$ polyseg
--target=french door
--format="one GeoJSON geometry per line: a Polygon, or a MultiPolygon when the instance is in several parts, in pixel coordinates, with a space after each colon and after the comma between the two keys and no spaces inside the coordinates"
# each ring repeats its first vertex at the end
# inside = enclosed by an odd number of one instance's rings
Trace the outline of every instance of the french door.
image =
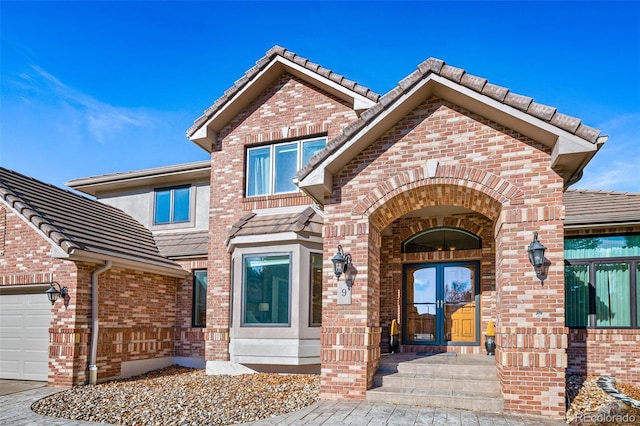
{"type": "Polygon", "coordinates": [[[451,344],[466,345],[479,345],[479,262],[475,261],[461,262],[415,264],[405,265],[403,271],[404,292],[403,317],[403,343],[408,344],[445,345],[451,344]]]}

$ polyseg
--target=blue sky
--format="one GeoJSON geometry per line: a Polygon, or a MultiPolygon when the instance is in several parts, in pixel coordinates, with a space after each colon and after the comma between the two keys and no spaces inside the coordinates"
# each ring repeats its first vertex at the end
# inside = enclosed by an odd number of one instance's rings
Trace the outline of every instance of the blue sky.
{"type": "Polygon", "coordinates": [[[0,109],[0,165],[59,186],[76,178],[208,159],[208,154],[186,139],[185,132],[197,117],[276,43],[383,94],[430,56],[435,57],[538,101],[558,108],[559,112],[581,118],[585,124],[601,129],[610,139],[585,170],[585,177],[573,188],[582,188],[640,192],[640,88],[640,3],[628,2],[173,2],[12,2],[1,0],[0,5],[1,98],[0,109]]]}

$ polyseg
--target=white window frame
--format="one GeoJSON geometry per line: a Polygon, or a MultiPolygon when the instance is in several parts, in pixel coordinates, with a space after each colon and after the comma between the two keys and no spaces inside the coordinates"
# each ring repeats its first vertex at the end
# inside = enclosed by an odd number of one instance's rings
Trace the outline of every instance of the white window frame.
{"type": "Polygon", "coordinates": [[[275,175],[276,171],[275,167],[276,157],[276,147],[279,146],[296,144],[297,154],[296,172],[303,166],[302,161],[304,144],[321,140],[325,140],[325,147],[328,140],[326,136],[304,139],[280,142],[268,145],[264,145],[247,148],[245,166],[245,196],[248,198],[273,195],[290,194],[301,191],[297,188],[292,191],[275,192],[275,175]],[[264,194],[249,195],[250,171],[250,152],[269,147],[269,159],[270,169],[268,189],[268,193],[264,194]]]}

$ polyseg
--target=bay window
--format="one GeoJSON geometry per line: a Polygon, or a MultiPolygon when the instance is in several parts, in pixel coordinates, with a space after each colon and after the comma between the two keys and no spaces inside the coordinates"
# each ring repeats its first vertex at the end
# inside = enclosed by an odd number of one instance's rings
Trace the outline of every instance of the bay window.
{"type": "Polygon", "coordinates": [[[271,254],[269,255],[252,255],[243,257],[243,325],[289,325],[290,321],[289,317],[290,281],[291,273],[290,264],[291,254],[271,254]]]}

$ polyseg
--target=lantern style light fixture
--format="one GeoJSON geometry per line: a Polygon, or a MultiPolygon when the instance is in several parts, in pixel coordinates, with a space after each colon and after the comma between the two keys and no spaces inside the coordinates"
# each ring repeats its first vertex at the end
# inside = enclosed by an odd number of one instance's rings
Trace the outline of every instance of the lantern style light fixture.
{"type": "Polygon", "coordinates": [[[345,274],[345,280],[346,284],[350,287],[352,285],[354,276],[354,269],[352,263],[352,258],[349,253],[345,254],[341,245],[338,245],[338,251],[332,259],[334,270],[337,279],[338,281],[343,273],[345,274]]]}
{"type": "Polygon", "coordinates": [[[46,292],[48,298],[52,305],[57,301],[60,296],[63,299],[66,307],[68,306],[68,290],[66,286],[62,286],[56,282],[52,282],[49,289],[46,292]],[[54,287],[57,286],[57,289],[54,287]]]}
{"type": "Polygon", "coordinates": [[[537,230],[534,234],[533,240],[530,244],[528,248],[528,254],[530,262],[533,266],[537,276],[541,281],[544,281],[545,276],[543,272],[544,258],[544,254],[547,248],[539,242],[538,238],[538,234],[537,230]]]}

